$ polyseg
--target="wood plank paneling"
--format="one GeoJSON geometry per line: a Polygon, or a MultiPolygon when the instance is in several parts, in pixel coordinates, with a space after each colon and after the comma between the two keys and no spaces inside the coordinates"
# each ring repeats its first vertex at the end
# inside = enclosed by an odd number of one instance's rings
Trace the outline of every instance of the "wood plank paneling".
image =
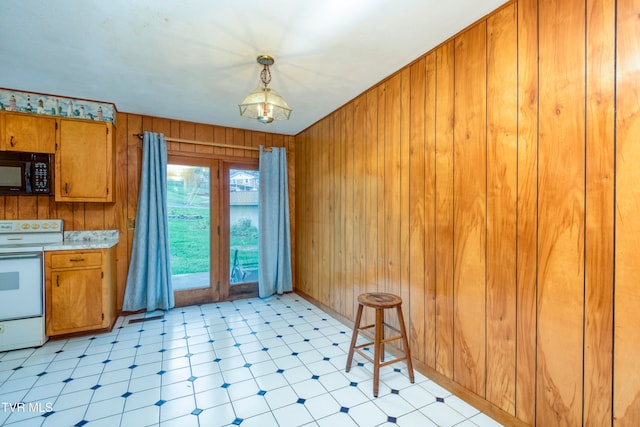
{"type": "Polygon", "coordinates": [[[354,145],[350,142],[354,140],[353,130],[354,116],[354,109],[353,104],[349,103],[344,108],[345,112],[343,134],[341,139],[344,146],[344,152],[343,159],[345,167],[343,171],[344,193],[344,204],[345,226],[344,232],[345,238],[345,255],[343,263],[343,267],[345,271],[344,280],[345,293],[344,314],[345,318],[354,318],[355,314],[354,308],[354,304],[357,300],[357,294],[354,293],[356,262],[355,241],[356,237],[354,233],[355,229],[355,214],[354,210],[355,200],[355,184],[353,179],[354,173],[354,145]]]}
{"type": "Polygon", "coordinates": [[[517,269],[517,287],[516,384],[516,417],[531,425],[535,424],[536,378],[536,343],[537,314],[536,310],[537,284],[537,179],[538,163],[537,159],[538,145],[538,69],[537,0],[521,0],[517,3],[518,25],[518,148],[517,160],[518,164],[517,177],[517,245],[516,249],[517,269]]]}
{"type": "MultiPolygon", "coordinates": [[[[5,213],[6,219],[20,219],[19,202],[20,196],[13,197],[7,196],[5,202],[5,213]]],[[[27,211],[23,209],[23,214],[27,216],[27,211]]]]}
{"type": "MultiPolygon", "coordinates": [[[[425,214],[425,235],[424,239],[425,245],[425,270],[424,274],[425,284],[425,312],[424,316],[425,330],[425,357],[424,361],[430,368],[435,369],[436,363],[436,298],[437,294],[436,287],[436,234],[436,128],[435,124],[436,116],[436,53],[431,51],[426,57],[425,73],[426,77],[425,88],[426,92],[425,97],[425,164],[424,168],[425,184],[424,206],[425,214]]],[[[410,186],[419,185],[412,179],[410,186]]]]}
{"type": "Polygon", "coordinates": [[[319,296],[319,278],[318,271],[320,267],[319,258],[320,248],[318,247],[319,231],[319,217],[323,213],[317,211],[320,205],[318,198],[320,197],[319,184],[319,166],[317,148],[319,126],[315,126],[309,133],[308,138],[309,148],[306,152],[310,158],[309,163],[310,176],[307,179],[308,186],[307,195],[307,202],[309,205],[306,211],[310,224],[308,237],[308,245],[310,252],[307,258],[310,262],[306,265],[309,272],[308,276],[311,281],[308,287],[312,292],[311,295],[319,296]]]}
{"type": "MultiPolygon", "coordinates": [[[[188,122],[184,122],[180,121],[178,124],[179,139],[191,140],[195,140],[195,123],[188,122]]],[[[178,150],[183,153],[195,153],[197,145],[193,144],[185,143],[179,143],[179,147],[178,150]]],[[[172,132],[176,131],[175,130],[175,126],[172,126],[172,132]]]]}
{"type": "MultiPolygon", "coordinates": [[[[214,130],[213,126],[202,124],[195,124],[195,132],[194,137],[196,141],[205,142],[214,142],[214,130]]],[[[209,154],[213,154],[216,147],[211,146],[197,145],[196,150],[197,153],[209,154]]]]}
{"type": "MultiPolygon", "coordinates": [[[[224,142],[225,140],[226,128],[219,126],[213,126],[213,141],[216,142],[224,142]]],[[[223,156],[225,152],[225,149],[221,147],[213,147],[213,154],[217,156],[223,156]]]]}
{"type": "Polygon", "coordinates": [[[400,153],[399,164],[400,200],[399,206],[400,232],[399,238],[400,250],[399,258],[400,282],[399,294],[404,302],[402,308],[407,330],[411,331],[411,323],[409,302],[410,290],[410,259],[409,255],[410,233],[410,189],[410,178],[409,155],[411,136],[410,122],[411,114],[411,72],[410,67],[406,67],[401,71],[400,98],[400,153]]]}
{"type": "Polygon", "coordinates": [[[640,344],[640,293],[638,289],[638,279],[640,275],[640,221],[637,216],[640,209],[640,167],[640,145],[638,139],[640,128],[640,67],[638,60],[640,53],[640,0],[617,0],[617,46],[616,55],[618,59],[616,71],[616,167],[615,280],[614,382],[613,403],[615,426],[636,426],[640,417],[640,372],[637,367],[638,351],[640,344]]]}
{"type": "MultiPolygon", "coordinates": [[[[266,147],[264,146],[270,145],[272,138],[267,138],[267,135],[263,132],[251,132],[251,139],[248,145],[254,148],[258,148],[261,146],[266,147]]],[[[259,157],[258,151],[249,150],[244,155],[248,157],[256,158],[259,157]]]]}
{"type": "Polygon", "coordinates": [[[388,276],[386,255],[387,247],[385,239],[386,235],[386,214],[385,197],[387,189],[386,172],[386,159],[385,155],[388,148],[385,143],[386,131],[386,103],[387,96],[386,81],[377,87],[378,104],[377,125],[377,142],[378,146],[377,159],[377,183],[378,187],[377,200],[377,222],[376,233],[377,241],[376,245],[377,249],[377,278],[376,289],[379,293],[387,291],[386,281],[388,276]]]}
{"type": "Polygon", "coordinates": [[[351,304],[352,313],[356,312],[358,304],[357,295],[366,292],[366,218],[367,214],[366,199],[366,162],[367,156],[364,151],[368,149],[365,143],[365,125],[366,96],[362,95],[353,101],[353,141],[351,155],[353,163],[353,174],[351,178],[351,184],[353,188],[353,249],[354,253],[353,270],[353,294],[351,304]]]}
{"type": "MultiPolygon", "coordinates": [[[[306,166],[307,157],[304,153],[308,144],[300,144],[299,152],[302,154],[296,158],[295,168],[298,172],[298,185],[305,186],[306,182],[307,167],[306,166]]],[[[308,252],[303,237],[303,233],[297,232],[291,236],[296,246],[296,252],[302,261],[299,262],[306,262],[306,257],[308,252]]],[[[298,268],[293,275],[294,282],[299,289],[308,294],[307,281],[303,271],[298,268]]],[[[296,198],[298,202],[295,207],[295,217],[305,217],[304,209],[306,193],[302,191],[296,191],[297,193],[296,198]]],[[[304,225],[306,226],[307,222],[305,221],[304,225]]]]}
{"type": "MultiPolygon", "coordinates": [[[[120,241],[115,250],[116,280],[118,285],[116,288],[116,306],[118,309],[122,306],[124,295],[124,286],[126,279],[129,264],[128,259],[129,256],[127,224],[128,194],[127,182],[128,178],[128,151],[129,147],[128,142],[129,135],[124,132],[118,132],[117,128],[113,128],[115,133],[114,138],[115,147],[114,168],[115,175],[114,192],[115,203],[107,204],[105,212],[105,227],[108,229],[115,229],[119,230],[119,237],[120,241]]],[[[118,115],[118,123],[127,123],[127,117],[118,115]]],[[[132,139],[137,137],[131,135],[132,139]]]]}
{"type": "Polygon", "coordinates": [[[539,109],[538,246],[538,333],[536,422],[542,425],[580,425],[582,421],[582,401],[581,397],[583,364],[584,260],[585,126],[584,122],[585,58],[584,49],[575,49],[576,46],[585,46],[585,0],[549,0],[539,4],[539,90],[546,95],[540,98],[539,109]]]}
{"type": "Polygon", "coordinates": [[[18,196],[5,196],[4,199],[5,199],[4,210],[4,215],[5,219],[18,219],[18,196]]]}
{"type": "Polygon", "coordinates": [[[487,325],[486,399],[515,416],[516,354],[516,229],[517,165],[517,51],[516,6],[512,3],[487,19],[487,123],[492,123],[487,128],[487,325]]]}
{"type": "MultiPolygon", "coordinates": [[[[295,157],[296,161],[294,166],[297,171],[298,188],[305,188],[307,184],[308,167],[307,165],[309,158],[305,155],[308,144],[301,144],[297,151],[302,155],[295,157]]],[[[308,224],[306,221],[301,225],[305,232],[297,232],[291,236],[296,248],[296,252],[301,259],[301,262],[307,262],[308,250],[307,243],[303,236],[308,233],[308,224]]],[[[307,205],[306,200],[306,191],[296,191],[296,198],[297,202],[295,206],[295,217],[306,217],[305,205],[307,205]]],[[[309,295],[308,283],[309,283],[305,274],[306,270],[297,268],[293,276],[294,283],[309,295]]]]}
{"type": "Polygon", "coordinates": [[[332,154],[330,143],[332,136],[330,125],[331,122],[323,122],[320,127],[320,133],[316,149],[317,159],[320,159],[319,170],[319,175],[320,215],[318,219],[319,232],[324,238],[318,239],[319,251],[319,288],[322,297],[320,301],[328,305],[332,305],[332,297],[335,289],[334,286],[325,286],[334,279],[331,275],[332,269],[332,261],[333,241],[335,237],[331,232],[331,228],[334,204],[332,187],[333,188],[330,169],[332,154]]]}
{"type": "MultiPolygon", "coordinates": [[[[378,169],[379,150],[378,135],[378,118],[379,102],[378,89],[374,88],[366,93],[365,134],[366,148],[364,152],[366,156],[366,173],[365,177],[366,187],[365,205],[366,209],[365,217],[366,229],[365,243],[366,259],[366,271],[365,276],[366,292],[374,292],[378,290],[379,271],[378,266],[378,233],[380,232],[378,218],[380,207],[378,200],[378,194],[382,188],[380,176],[378,169]]],[[[370,324],[374,321],[371,310],[365,310],[363,314],[365,324],[370,324]]]]}
{"type": "MultiPolygon", "coordinates": [[[[379,236],[384,249],[384,285],[383,290],[401,296],[401,195],[402,191],[400,178],[401,174],[400,166],[401,158],[401,127],[400,123],[401,111],[401,74],[397,73],[386,82],[386,89],[384,123],[385,128],[384,137],[384,191],[382,204],[384,212],[384,233],[379,236]]],[[[391,310],[386,310],[385,315],[386,323],[397,327],[397,315],[391,310]]]]}
{"type": "Polygon", "coordinates": [[[84,204],[80,203],[70,203],[69,205],[72,212],[72,228],[75,230],[81,230],[86,229],[85,224],[85,208],[84,204]]]}
{"type": "Polygon", "coordinates": [[[77,229],[73,227],[76,225],[76,221],[74,221],[74,212],[73,208],[74,204],[72,203],[56,203],[56,207],[55,211],[56,218],[63,220],[65,229],[68,231],[73,230],[77,229]]]}
{"type": "Polygon", "coordinates": [[[311,144],[310,155],[316,161],[312,161],[313,178],[310,179],[313,183],[311,195],[314,204],[310,207],[313,211],[310,216],[312,223],[311,243],[312,253],[310,268],[311,273],[313,295],[320,295],[320,270],[322,266],[320,262],[320,255],[321,251],[320,244],[320,226],[321,218],[325,217],[325,213],[320,209],[322,194],[320,190],[322,184],[319,180],[321,163],[319,162],[320,156],[319,144],[320,138],[320,127],[315,127],[311,133],[311,144]]]}
{"type": "Polygon", "coordinates": [[[343,140],[344,135],[345,117],[345,110],[342,108],[334,113],[335,117],[332,137],[334,141],[334,148],[327,148],[333,153],[331,170],[334,192],[332,192],[333,204],[332,233],[335,237],[333,242],[332,261],[335,292],[333,294],[333,302],[332,306],[343,316],[345,312],[345,293],[346,289],[344,265],[345,251],[345,210],[344,153],[345,144],[343,140]]]}
{"type": "Polygon", "coordinates": [[[435,217],[436,263],[436,352],[435,369],[446,377],[453,378],[454,363],[453,358],[453,297],[453,205],[454,201],[453,188],[453,136],[454,102],[454,43],[451,41],[436,49],[436,115],[434,124],[436,145],[435,166],[436,182],[435,193],[436,213],[435,217]]]}
{"type": "Polygon", "coordinates": [[[105,219],[106,203],[86,203],[84,211],[84,225],[82,229],[95,230],[105,229],[105,219]]]}
{"type": "Polygon", "coordinates": [[[327,269],[326,274],[327,281],[332,281],[333,285],[327,291],[329,296],[328,300],[331,306],[336,307],[338,312],[341,313],[340,295],[341,293],[341,280],[337,271],[336,250],[339,250],[338,242],[342,237],[339,228],[340,224],[337,218],[339,214],[340,206],[340,202],[339,198],[341,194],[340,189],[339,176],[336,172],[336,165],[339,160],[340,153],[336,148],[336,130],[339,126],[338,112],[333,113],[334,120],[327,122],[326,128],[329,144],[324,144],[323,148],[328,154],[328,159],[327,168],[325,172],[329,186],[326,190],[326,196],[330,201],[328,208],[328,221],[325,228],[328,239],[327,269]]]}
{"type": "Polygon", "coordinates": [[[454,183],[454,208],[453,212],[454,234],[454,380],[480,396],[485,396],[486,322],[477,320],[486,318],[486,165],[487,160],[486,137],[486,23],[480,23],[456,37],[455,44],[454,153],[453,179],[454,183]]]}
{"type": "Polygon", "coordinates": [[[18,196],[18,218],[31,219],[36,219],[35,214],[37,211],[37,197],[27,196],[18,196]]]}
{"type": "Polygon", "coordinates": [[[589,426],[601,426],[610,424],[613,416],[612,399],[613,342],[611,338],[613,333],[614,257],[614,190],[615,122],[614,118],[615,64],[615,0],[588,0],[586,38],[587,42],[586,99],[586,153],[587,163],[586,172],[585,299],[584,376],[584,405],[583,424],[589,426]]]}
{"type": "MultiPolygon", "coordinates": [[[[48,219],[53,217],[51,214],[51,205],[53,202],[53,198],[50,196],[37,196],[37,210],[36,217],[39,219],[48,219]]],[[[2,204],[0,201],[0,207],[2,204]]]]}
{"type": "Polygon", "coordinates": [[[425,189],[425,156],[427,151],[425,147],[425,114],[426,78],[425,74],[426,60],[422,58],[410,67],[411,86],[410,111],[410,123],[409,163],[407,171],[411,179],[409,187],[409,205],[408,218],[410,223],[409,228],[409,245],[408,258],[410,263],[409,278],[410,285],[408,298],[406,298],[405,307],[409,309],[407,319],[416,319],[408,324],[408,331],[412,345],[411,351],[414,356],[420,360],[426,360],[427,354],[425,339],[426,335],[425,329],[431,322],[417,320],[429,313],[425,307],[427,286],[425,277],[427,272],[425,265],[426,212],[425,189]]]}
{"type": "MultiPolygon", "coordinates": [[[[120,242],[119,247],[126,243],[126,256],[127,274],[133,242],[134,228],[134,222],[136,218],[140,179],[140,171],[142,155],[142,147],[141,140],[135,135],[152,128],[143,128],[143,117],[139,115],[130,115],[120,115],[121,119],[121,125],[116,129],[117,135],[124,135],[127,147],[126,188],[126,214],[127,222],[124,226],[126,227],[126,239],[123,232],[120,237],[125,242],[120,242]],[[125,129],[122,125],[124,121],[125,129]]],[[[117,289],[118,301],[118,307],[122,307],[126,282],[126,275],[124,276],[118,276],[118,285],[117,289]]],[[[115,196],[120,200],[118,195],[115,196]]],[[[121,253],[120,249],[117,253],[121,253]]]]}
{"type": "MultiPolygon", "coordinates": [[[[291,253],[296,254],[296,241],[294,237],[296,234],[295,217],[296,219],[296,200],[294,196],[296,189],[296,185],[295,160],[296,156],[295,143],[294,145],[295,138],[291,136],[277,135],[272,135],[272,146],[275,146],[285,148],[286,152],[287,172],[287,179],[288,189],[287,189],[289,204],[290,226],[290,233],[291,253]]],[[[292,262],[291,261],[292,277],[295,284],[296,270],[296,263],[292,262]]]]}
{"type": "Polygon", "coordinates": [[[313,254],[313,223],[314,221],[312,209],[315,206],[313,196],[314,185],[312,167],[314,163],[310,158],[311,148],[311,141],[310,133],[300,136],[301,139],[296,151],[295,166],[298,172],[298,178],[300,181],[296,187],[296,205],[297,209],[296,214],[296,218],[305,218],[306,220],[299,223],[296,229],[297,231],[295,236],[297,249],[296,254],[302,257],[296,265],[296,274],[298,278],[295,283],[304,286],[304,292],[310,295],[313,294],[313,287],[314,280],[312,280],[313,264],[311,261],[313,254]],[[300,268],[302,264],[307,265],[307,268],[300,268]]]}

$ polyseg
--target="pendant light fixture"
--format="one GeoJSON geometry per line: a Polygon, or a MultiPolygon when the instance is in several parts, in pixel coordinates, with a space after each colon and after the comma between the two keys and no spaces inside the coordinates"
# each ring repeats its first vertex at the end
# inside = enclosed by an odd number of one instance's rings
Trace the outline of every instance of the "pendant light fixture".
{"type": "Polygon", "coordinates": [[[257,57],[257,63],[263,66],[260,76],[262,86],[259,86],[247,95],[239,105],[240,112],[241,116],[256,119],[262,123],[270,123],[276,120],[288,120],[292,110],[284,99],[275,91],[267,86],[271,80],[271,74],[269,68],[275,62],[273,57],[266,55],[261,55],[257,57]]]}

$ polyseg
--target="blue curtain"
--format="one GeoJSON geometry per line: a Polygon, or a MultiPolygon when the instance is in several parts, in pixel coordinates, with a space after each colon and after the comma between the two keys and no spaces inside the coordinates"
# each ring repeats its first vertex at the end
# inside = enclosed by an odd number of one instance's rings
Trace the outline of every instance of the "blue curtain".
{"type": "Polygon", "coordinates": [[[285,148],[272,148],[270,152],[264,151],[261,146],[259,161],[260,192],[259,209],[259,277],[258,281],[259,295],[262,299],[276,293],[280,294],[292,290],[290,228],[286,155],[285,148]]]}
{"type": "Polygon", "coordinates": [[[123,311],[135,311],[143,309],[150,311],[158,309],[166,310],[175,306],[171,278],[167,209],[167,149],[164,135],[150,132],[144,132],[142,167],[133,245],[124,298],[123,311]]]}

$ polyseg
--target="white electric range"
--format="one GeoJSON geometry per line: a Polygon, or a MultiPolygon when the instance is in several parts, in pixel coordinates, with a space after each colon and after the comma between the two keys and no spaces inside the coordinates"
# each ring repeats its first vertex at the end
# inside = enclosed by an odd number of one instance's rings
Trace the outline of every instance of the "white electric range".
{"type": "Polygon", "coordinates": [[[63,238],[63,221],[58,219],[51,220],[0,220],[0,351],[5,351],[42,345],[48,340],[45,331],[44,306],[44,246],[62,242],[63,238]]]}

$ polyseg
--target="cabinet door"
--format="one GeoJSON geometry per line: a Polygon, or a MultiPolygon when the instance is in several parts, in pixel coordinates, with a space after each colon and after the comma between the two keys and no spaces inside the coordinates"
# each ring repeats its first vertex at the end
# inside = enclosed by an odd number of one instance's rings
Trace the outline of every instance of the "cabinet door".
{"type": "Polygon", "coordinates": [[[2,143],[2,149],[9,151],[35,152],[40,153],[55,153],[56,131],[56,118],[45,117],[29,114],[14,114],[6,113],[3,118],[4,124],[4,131],[2,143]]]}
{"type": "Polygon", "coordinates": [[[51,278],[51,300],[50,311],[47,315],[47,334],[51,335],[76,332],[104,327],[102,270],[98,268],[53,271],[51,278]]]}
{"type": "Polygon", "coordinates": [[[113,202],[113,169],[112,165],[113,155],[112,127],[111,123],[67,120],[62,119],[60,123],[60,136],[56,157],[55,201],[113,202]]]}

